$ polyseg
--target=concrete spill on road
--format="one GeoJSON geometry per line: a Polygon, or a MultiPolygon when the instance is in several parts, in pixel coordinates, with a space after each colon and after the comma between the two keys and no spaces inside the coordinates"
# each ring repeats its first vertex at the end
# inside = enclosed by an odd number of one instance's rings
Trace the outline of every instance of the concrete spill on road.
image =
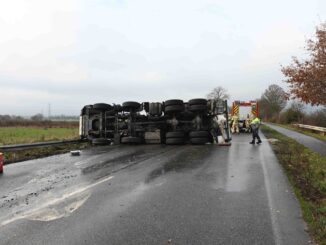
{"type": "Polygon", "coordinates": [[[90,196],[92,194],[89,192],[85,193],[82,193],[79,195],[74,196],[73,198],[69,198],[65,201],[56,205],[51,205],[48,207],[41,209],[26,217],[27,219],[31,220],[46,221],[50,221],[61,218],[70,216],[71,214],[83,205],[90,196]]]}
{"type": "Polygon", "coordinates": [[[35,219],[42,220],[46,221],[47,219],[51,220],[52,219],[64,217],[64,215],[68,215],[70,212],[59,211],[53,208],[54,206],[58,207],[70,198],[74,200],[73,202],[68,202],[68,205],[63,205],[63,208],[71,208],[71,213],[81,206],[89,197],[90,193],[86,194],[83,192],[87,191],[96,186],[112,179],[115,176],[109,176],[91,184],[77,189],[71,192],[63,194],[61,197],[50,200],[41,205],[36,208],[32,209],[21,210],[15,214],[7,216],[4,221],[2,221],[0,226],[6,225],[18,220],[23,219],[35,219]]]}

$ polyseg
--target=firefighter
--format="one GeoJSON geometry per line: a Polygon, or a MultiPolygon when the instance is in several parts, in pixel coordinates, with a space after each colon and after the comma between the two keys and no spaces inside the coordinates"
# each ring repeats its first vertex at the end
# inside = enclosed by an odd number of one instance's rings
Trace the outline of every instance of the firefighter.
{"type": "Polygon", "coordinates": [[[226,137],[224,128],[226,121],[226,119],[224,115],[222,114],[218,115],[213,116],[212,125],[211,135],[213,136],[214,144],[223,144],[227,143],[225,141],[226,137]],[[222,140],[220,143],[218,140],[218,131],[220,132],[222,139],[222,140]]]}
{"type": "Polygon", "coordinates": [[[246,117],[245,124],[246,132],[250,132],[251,131],[250,128],[251,130],[250,123],[251,119],[250,121],[250,116],[251,115],[247,114],[247,119],[246,117]]]}
{"type": "Polygon", "coordinates": [[[226,137],[225,132],[224,126],[225,128],[226,119],[224,115],[222,114],[221,114],[217,116],[217,123],[221,134],[222,140],[222,142],[218,142],[219,144],[223,144],[227,143],[225,141],[226,137]]]}
{"type": "Polygon", "coordinates": [[[256,137],[258,139],[257,144],[261,144],[262,142],[259,136],[259,129],[261,122],[261,120],[257,117],[256,117],[251,121],[252,137],[253,138],[252,141],[251,140],[250,144],[255,144],[256,137]]]}
{"type": "Polygon", "coordinates": [[[238,122],[239,118],[237,114],[234,114],[231,118],[232,125],[231,130],[232,133],[239,133],[239,124],[238,122]]]}

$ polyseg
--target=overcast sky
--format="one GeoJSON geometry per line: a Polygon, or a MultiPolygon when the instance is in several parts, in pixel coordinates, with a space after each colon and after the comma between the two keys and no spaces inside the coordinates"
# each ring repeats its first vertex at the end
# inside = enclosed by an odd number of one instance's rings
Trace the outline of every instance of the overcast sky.
{"type": "Polygon", "coordinates": [[[305,39],[314,36],[315,26],[326,19],[326,0],[275,0],[271,1],[255,0],[215,0],[86,0],[0,0],[0,114],[30,115],[42,112],[47,115],[50,102],[52,114],[78,115],[82,105],[99,102],[118,103],[129,100],[141,101],[161,101],[173,98],[189,99],[199,97],[205,97],[215,86],[224,86],[234,99],[247,100],[258,98],[269,84],[275,83],[285,88],[279,64],[289,64],[291,56],[303,54],[305,39]]]}

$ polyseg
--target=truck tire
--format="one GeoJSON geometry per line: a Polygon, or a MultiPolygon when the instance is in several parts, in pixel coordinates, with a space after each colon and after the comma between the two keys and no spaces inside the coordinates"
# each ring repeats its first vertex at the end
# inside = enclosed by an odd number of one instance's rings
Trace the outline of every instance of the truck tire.
{"type": "Polygon", "coordinates": [[[201,138],[197,137],[199,138],[190,138],[191,145],[192,144],[200,145],[205,144],[209,141],[208,138],[209,137],[199,137],[201,138]]]}
{"type": "Polygon", "coordinates": [[[173,100],[168,100],[164,102],[165,106],[178,105],[184,105],[183,100],[175,99],[171,99],[173,100]]]}
{"type": "Polygon", "coordinates": [[[110,141],[104,138],[96,138],[92,139],[92,144],[95,145],[106,145],[110,143],[110,141]]]}
{"type": "Polygon", "coordinates": [[[176,131],[174,132],[167,132],[166,134],[166,138],[184,138],[185,135],[183,131],[176,131]]]}
{"type": "Polygon", "coordinates": [[[104,103],[97,103],[93,105],[93,109],[96,110],[102,110],[100,111],[111,110],[112,108],[112,106],[108,104],[104,103]]]}
{"type": "Polygon", "coordinates": [[[209,136],[209,135],[208,131],[191,131],[189,134],[189,138],[208,138],[209,136]]]}
{"type": "Polygon", "coordinates": [[[197,104],[195,105],[190,105],[188,108],[189,111],[194,112],[206,112],[207,110],[207,105],[197,104]]]}
{"type": "Polygon", "coordinates": [[[199,98],[195,98],[197,99],[192,99],[188,101],[189,106],[194,105],[207,105],[207,100],[205,99],[199,98]]]}
{"type": "Polygon", "coordinates": [[[122,137],[121,139],[121,143],[128,144],[140,144],[141,142],[141,138],[139,137],[135,137],[130,136],[126,137],[122,137]]]}
{"type": "Polygon", "coordinates": [[[81,116],[86,115],[87,109],[90,109],[94,106],[92,105],[85,105],[81,111],[81,116]]]}
{"type": "Polygon", "coordinates": [[[140,109],[140,103],[132,101],[126,101],[128,102],[124,102],[122,105],[123,110],[127,111],[138,110],[140,109]]]}
{"type": "Polygon", "coordinates": [[[179,145],[184,144],[184,138],[167,138],[166,140],[166,144],[169,145],[179,145]]]}
{"type": "Polygon", "coordinates": [[[170,106],[165,106],[165,113],[171,113],[182,112],[184,109],[184,105],[168,105],[170,106]]]}

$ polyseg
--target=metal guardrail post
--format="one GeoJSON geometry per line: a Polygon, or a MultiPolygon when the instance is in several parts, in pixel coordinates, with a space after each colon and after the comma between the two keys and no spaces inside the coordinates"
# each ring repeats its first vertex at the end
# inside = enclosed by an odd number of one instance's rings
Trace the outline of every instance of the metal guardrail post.
{"type": "Polygon", "coordinates": [[[59,145],[70,144],[79,143],[83,141],[81,140],[70,140],[68,141],[58,141],[44,142],[40,142],[28,144],[7,145],[1,146],[0,145],[0,150],[3,152],[12,152],[22,150],[37,148],[52,146],[59,145]]]}

